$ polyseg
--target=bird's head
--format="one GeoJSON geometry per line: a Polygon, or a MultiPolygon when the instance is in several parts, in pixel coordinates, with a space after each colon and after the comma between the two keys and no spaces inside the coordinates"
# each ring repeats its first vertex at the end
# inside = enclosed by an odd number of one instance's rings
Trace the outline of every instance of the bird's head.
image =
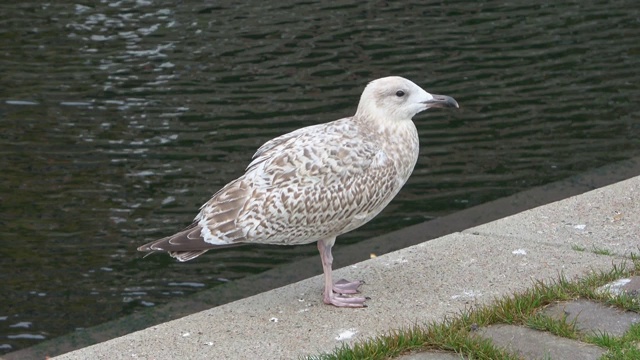
{"type": "Polygon", "coordinates": [[[445,108],[449,107],[458,108],[458,103],[452,97],[441,95],[430,94],[411,81],[401,77],[393,76],[371,81],[366,87],[362,94],[355,117],[375,118],[393,121],[411,120],[416,114],[430,108],[445,108]]]}

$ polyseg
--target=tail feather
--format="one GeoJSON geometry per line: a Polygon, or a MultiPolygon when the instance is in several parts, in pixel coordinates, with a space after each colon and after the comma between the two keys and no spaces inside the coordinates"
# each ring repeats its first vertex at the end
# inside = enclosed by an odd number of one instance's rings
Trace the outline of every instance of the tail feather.
{"type": "Polygon", "coordinates": [[[217,245],[206,242],[201,234],[202,228],[196,223],[193,224],[181,231],[173,235],[147,243],[137,248],[138,251],[147,252],[152,253],[158,251],[166,251],[171,256],[182,262],[191,260],[201,255],[211,249],[234,247],[242,244],[217,245]]]}
{"type": "Polygon", "coordinates": [[[177,259],[178,261],[183,262],[191,260],[203,254],[209,250],[203,250],[201,251],[185,251],[187,252],[170,251],[168,252],[170,256],[177,259]]]}

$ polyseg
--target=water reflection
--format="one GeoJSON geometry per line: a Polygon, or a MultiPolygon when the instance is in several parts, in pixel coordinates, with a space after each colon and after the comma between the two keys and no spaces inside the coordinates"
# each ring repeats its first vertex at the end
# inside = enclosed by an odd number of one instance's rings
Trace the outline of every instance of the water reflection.
{"type": "Polygon", "coordinates": [[[283,248],[246,247],[213,253],[192,263],[178,264],[161,255],[140,259],[136,245],[172,233],[186,225],[213,192],[243,171],[255,149],[266,140],[296,128],[353,114],[359,94],[368,80],[391,74],[404,75],[432,92],[455,95],[463,108],[457,113],[429,113],[416,118],[422,142],[421,157],[412,179],[386,212],[368,226],[339,240],[340,245],[423,221],[637,154],[640,135],[636,99],[640,98],[637,41],[640,7],[633,1],[563,3],[474,1],[412,3],[320,2],[224,2],[104,1],[89,4],[18,2],[0,5],[1,36],[0,69],[0,186],[3,292],[0,296],[0,351],[15,350],[78,328],[90,326],[124,314],[316,253],[314,246],[283,248]],[[29,323],[28,331],[11,325],[29,323]]]}

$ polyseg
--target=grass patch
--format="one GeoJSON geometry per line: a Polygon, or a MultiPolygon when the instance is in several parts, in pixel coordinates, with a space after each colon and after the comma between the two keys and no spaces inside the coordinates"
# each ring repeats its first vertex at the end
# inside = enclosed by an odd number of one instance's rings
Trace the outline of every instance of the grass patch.
{"type": "MultiPolygon", "coordinates": [[[[609,256],[613,255],[613,252],[607,249],[594,246],[592,246],[591,252],[598,255],[609,255],[609,256]]],[[[576,244],[574,244],[570,246],[572,250],[582,252],[587,251],[587,248],[583,246],[576,244]]]]}
{"type": "Polygon", "coordinates": [[[586,247],[575,244],[573,244],[572,246],[571,244],[571,249],[575,251],[579,251],[581,252],[586,251],[586,247]]]}
{"type": "Polygon", "coordinates": [[[640,323],[635,323],[621,338],[614,337],[603,333],[586,337],[586,341],[608,349],[609,351],[601,359],[632,360],[640,359],[640,323]]]}
{"type": "Polygon", "coordinates": [[[578,333],[576,329],[576,321],[567,322],[567,316],[565,316],[560,320],[541,314],[535,314],[528,318],[525,325],[533,329],[543,331],[547,331],[557,336],[573,339],[578,338],[578,333]]]}
{"type": "Polygon", "coordinates": [[[531,288],[513,296],[500,298],[490,305],[467,309],[455,317],[449,317],[440,322],[435,322],[423,325],[415,325],[411,328],[394,330],[385,335],[350,345],[345,344],[330,353],[309,357],[314,360],[386,359],[393,358],[412,351],[444,351],[459,354],[470,359],[519,359],[519,357],[493,345],[490,341],[473,335],[478,328],[494,324],[511,324],[524,326],[543,331],[549,331],[555,335],[590,343],[609,349],[602,359],[640,359],[640,323],[633,325],[623,337],[614,337],[607,334],[582,334],[577,331],[575,320],[569,323],[566,316],[562,319],[554,319],[539,312],[546,306],[556,302],[574,300],[580,298],[601,302],[627,310],[640,312],[640,305],[637,299],[625,294],[617,296],[596,290],[602,286],[621,278],[640,274],[640,257],[632,253],[630,259],[632,266],[614,266],[610,271],[594,273],[582,279],[571,281],[562,276],[550,283],[536,281],[531,288]]]}
{"type": "Polygon", "coordinates": [[[613,252],[607,249],[603,248],[599,248],[595,246],[593,246],[592,251],[594,254],[599,255],[613,255],[613,252]]]}

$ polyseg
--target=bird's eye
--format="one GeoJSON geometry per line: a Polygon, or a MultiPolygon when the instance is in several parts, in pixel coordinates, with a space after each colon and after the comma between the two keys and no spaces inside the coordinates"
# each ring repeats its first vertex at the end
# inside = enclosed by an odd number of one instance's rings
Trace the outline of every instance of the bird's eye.
{"type": "Polygon", "coordinates": [[[403,97],[405,94],[405,92],[401,90],[399,90],[396,92],[396,96],[399,97],[403,97]]]}

